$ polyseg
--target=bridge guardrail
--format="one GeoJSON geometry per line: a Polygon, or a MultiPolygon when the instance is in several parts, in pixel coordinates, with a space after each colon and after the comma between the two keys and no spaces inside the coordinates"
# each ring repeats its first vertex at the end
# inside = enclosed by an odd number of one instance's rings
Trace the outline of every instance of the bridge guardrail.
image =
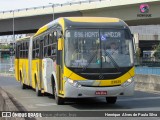
{"type": "Polygon", "coordinates": [[[84,1],[73,2],[69,2],[61,4],[55,4],[43,6],[35,7],[27,8],[19,9],[4,11],[0,11],[0,13],[4,13],[2,14],[8,13],[17,12],[30,10],[41,9],[53,7],[60,7],[61,5],[61,7],[69,5],[81,4],[86,3],[96,2],[100,1],[98,2],[105,1],[107,0],[84,0],[86,1],[82,0],[84,1]]]}

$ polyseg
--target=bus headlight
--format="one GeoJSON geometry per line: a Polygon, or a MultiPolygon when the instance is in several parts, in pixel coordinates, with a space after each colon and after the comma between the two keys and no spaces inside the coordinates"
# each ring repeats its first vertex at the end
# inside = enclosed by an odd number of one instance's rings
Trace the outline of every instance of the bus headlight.
{"type": "Polygon", "coordinates": [[[70,79],[65,77],[64,79],[70,84],[75,87],[81,87],[81,86],[78,82],[78,81],[70,79]]]}
{"type": "Polygon", "coordinates": [[[120,86],[125,87],[129,85],[134,81],[134,77],[133,77],[129,79],[120,86]]]}

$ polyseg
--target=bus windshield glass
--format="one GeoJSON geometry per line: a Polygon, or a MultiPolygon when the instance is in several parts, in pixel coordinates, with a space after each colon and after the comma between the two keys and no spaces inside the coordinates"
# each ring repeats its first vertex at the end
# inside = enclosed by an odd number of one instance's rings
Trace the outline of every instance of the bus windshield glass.
{"type": "Polygon", "coordinates": [[[124,67],[128,67],[133,66],[133,44],[131,36],[127,30],[123,29],[74,29],[70,30],[66,30],[65,39],[65,63],[67,67],[80,68],[111,68],[124,67]]]}

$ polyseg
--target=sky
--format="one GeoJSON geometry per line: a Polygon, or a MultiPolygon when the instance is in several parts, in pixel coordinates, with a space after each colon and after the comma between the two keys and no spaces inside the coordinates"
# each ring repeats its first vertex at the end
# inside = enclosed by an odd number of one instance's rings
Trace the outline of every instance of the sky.
{"type": "Polygon", "coordinates": [[[78,0],[0,0],[0,11],[3,11],[12,10],[26,8],[35,7],[49,5],[49,3],[55,3],[53,4],[62,3],[70,2],[73,1],[71,2],[80,1],[78,0]]]}

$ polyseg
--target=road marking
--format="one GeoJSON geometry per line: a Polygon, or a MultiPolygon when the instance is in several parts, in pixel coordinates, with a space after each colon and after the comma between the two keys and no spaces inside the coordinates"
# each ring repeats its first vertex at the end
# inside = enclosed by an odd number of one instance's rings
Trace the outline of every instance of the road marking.
{"type": "Polygon", "coordinates": [[[145,100],[149,100],[156,99],[160,99],[160,97],[146,97],[142,98],[138,98],[126,99],[121,99],[117,101],[132,101],[145,100]]]}
{"type": "Polygon", "coordinates": [[[40,104],[36,104],[36,106],[49,106],[58,105],[55,103],[44,103],[40,104]]]}
{"type": "Polygon", "coordinates": [[[20,97],[23,98],[38,98],[36,97],[20,97]]]}
{"type": "Polygon", "coordinates": [[[32,109],[33,108],[38,108],[32,105],[27,105],[27,107],[32,109]]]}

